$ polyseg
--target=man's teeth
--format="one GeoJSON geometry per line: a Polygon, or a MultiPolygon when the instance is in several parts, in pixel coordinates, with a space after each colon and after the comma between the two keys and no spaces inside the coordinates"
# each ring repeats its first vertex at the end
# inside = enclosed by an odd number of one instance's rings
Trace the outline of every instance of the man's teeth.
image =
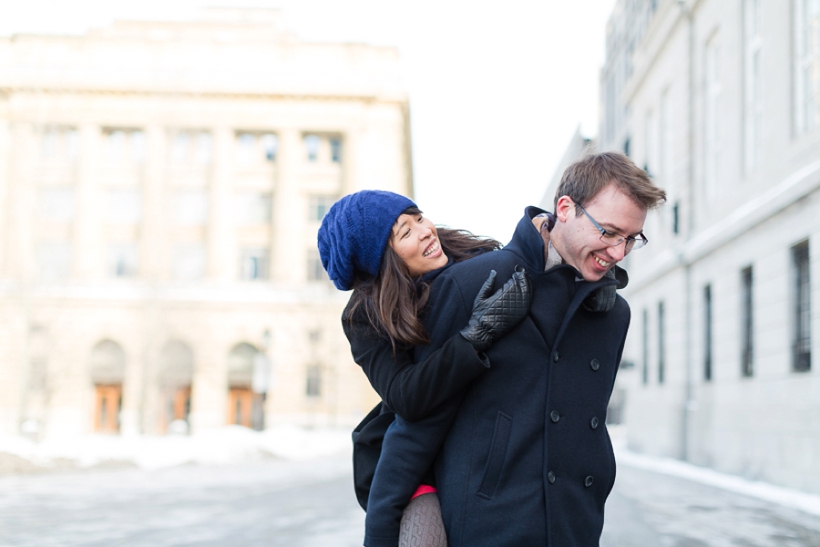
{"type": "Polygon", "coordinates": [[[439,249],[439,244],[440,243],[436,242],[422,254],[426,257],[433,253],[439,249]]]}
{"type": "Polygon", "coordinates": [[[608,267],[610,263],[599,258],[597,256],[593,256],[593,257],[597,263],[598,263],[603,267],[608,267]]]}

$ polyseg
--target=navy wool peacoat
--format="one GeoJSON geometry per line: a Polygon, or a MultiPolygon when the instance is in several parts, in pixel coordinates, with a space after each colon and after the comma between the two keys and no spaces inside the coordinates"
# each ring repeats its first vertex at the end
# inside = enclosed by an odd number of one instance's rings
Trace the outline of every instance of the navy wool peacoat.
{"type": "Polygon", "coordinates": [[[429,466],[433,465],[450,547],[519,547],[524,546],[583,547],[598,546],[603,524],[605,501],[615,481],[615,459],[604,420],[620,360],[630,318],[628,304],[618,295],[610,312],[591,312],[582,304],[594,289],[619,282],[608,277],[593,283],[584,281],[573,267],[563,264],[544,272],[543,242],[530,219],[542,210],[528,207],[508,247],[451,267],[436,279],[425,325],[432,338],[431,345],[417,349],[417,360],[433,352],[465,324],[470,315],[474,298],[492,268],[498,272],[497,280],[507,280],[517,266],[524,266],[532,279],[533,302],[529,316],[487,352],[494,366],[478,377],[461,396],[453,398],[430,417],[412,424],[397,417],[385,436],[368,503],[365,544],[369,547],[396,546],[401,510],[429,466]]]}

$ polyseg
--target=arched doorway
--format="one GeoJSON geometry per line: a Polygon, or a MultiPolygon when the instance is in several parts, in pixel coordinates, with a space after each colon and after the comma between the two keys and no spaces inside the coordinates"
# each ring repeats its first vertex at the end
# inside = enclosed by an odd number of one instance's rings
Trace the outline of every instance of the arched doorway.
{"type": "Polygon", "coordinates": [[[193,374],[193,354],[189,346],[180,340],[172,340],[165,344],[160,353],[158,382],[160,390],[160,420],[159,427],[161,432],[187,433],[189,429],[189,420],[191,400],[191,390],[193,374]]]}
{"type": "Polygon", "coordinates": [[[125,355],[120,345],[112,340],[103,340],[96,344],[92,349],[89,356],[89,367],[91,379],[95,389],[94,431],[112,433],[118,433],[120,429],[120,413],[122,409],[122,389],[125,367],[125,355]]]}
{"type": "Polygon", "coordinates": [[[258,393],[253,390],[254,369],[259,368],[261,363],[267,363],[265,356],[253,345],[243,342],[234,346],[228,354],[227,372],[228,376],[228,396],[227,423],[246,426],[261,431],[264,427],[264,393],[258,393]]]}

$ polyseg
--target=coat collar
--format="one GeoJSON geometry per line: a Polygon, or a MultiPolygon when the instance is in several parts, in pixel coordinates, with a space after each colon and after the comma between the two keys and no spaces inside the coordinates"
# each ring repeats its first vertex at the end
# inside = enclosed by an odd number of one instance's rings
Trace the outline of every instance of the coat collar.
{"type": "Polygon", "coordinates": [[[525,268],[530,272],[543,272],[545,267],[544,248],[544,242],[540,235],[533,224],[532,219],[537,215],[546,211],[537,207],[531,206],[525,209],[524,215],[518,223],[512,238],[510,242],[504,247],[504,250],[514,252],[521,260],[525,268]]]}

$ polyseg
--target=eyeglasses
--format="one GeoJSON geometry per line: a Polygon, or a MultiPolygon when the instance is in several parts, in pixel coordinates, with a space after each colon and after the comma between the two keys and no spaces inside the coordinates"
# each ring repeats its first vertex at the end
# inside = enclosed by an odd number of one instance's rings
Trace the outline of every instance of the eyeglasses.
{"type": "Polygon", "coordinates": [[[626,252],[643,247],[649,242],[643,233],[639,233],[637,237],[627,237],[605,229],[601,227],[597,221],[580,205],[576,205],[589,219],[601,234],[600,240],[606,244],[612,246],[617,246],[626,241],[625,250],[626,252]]]}

